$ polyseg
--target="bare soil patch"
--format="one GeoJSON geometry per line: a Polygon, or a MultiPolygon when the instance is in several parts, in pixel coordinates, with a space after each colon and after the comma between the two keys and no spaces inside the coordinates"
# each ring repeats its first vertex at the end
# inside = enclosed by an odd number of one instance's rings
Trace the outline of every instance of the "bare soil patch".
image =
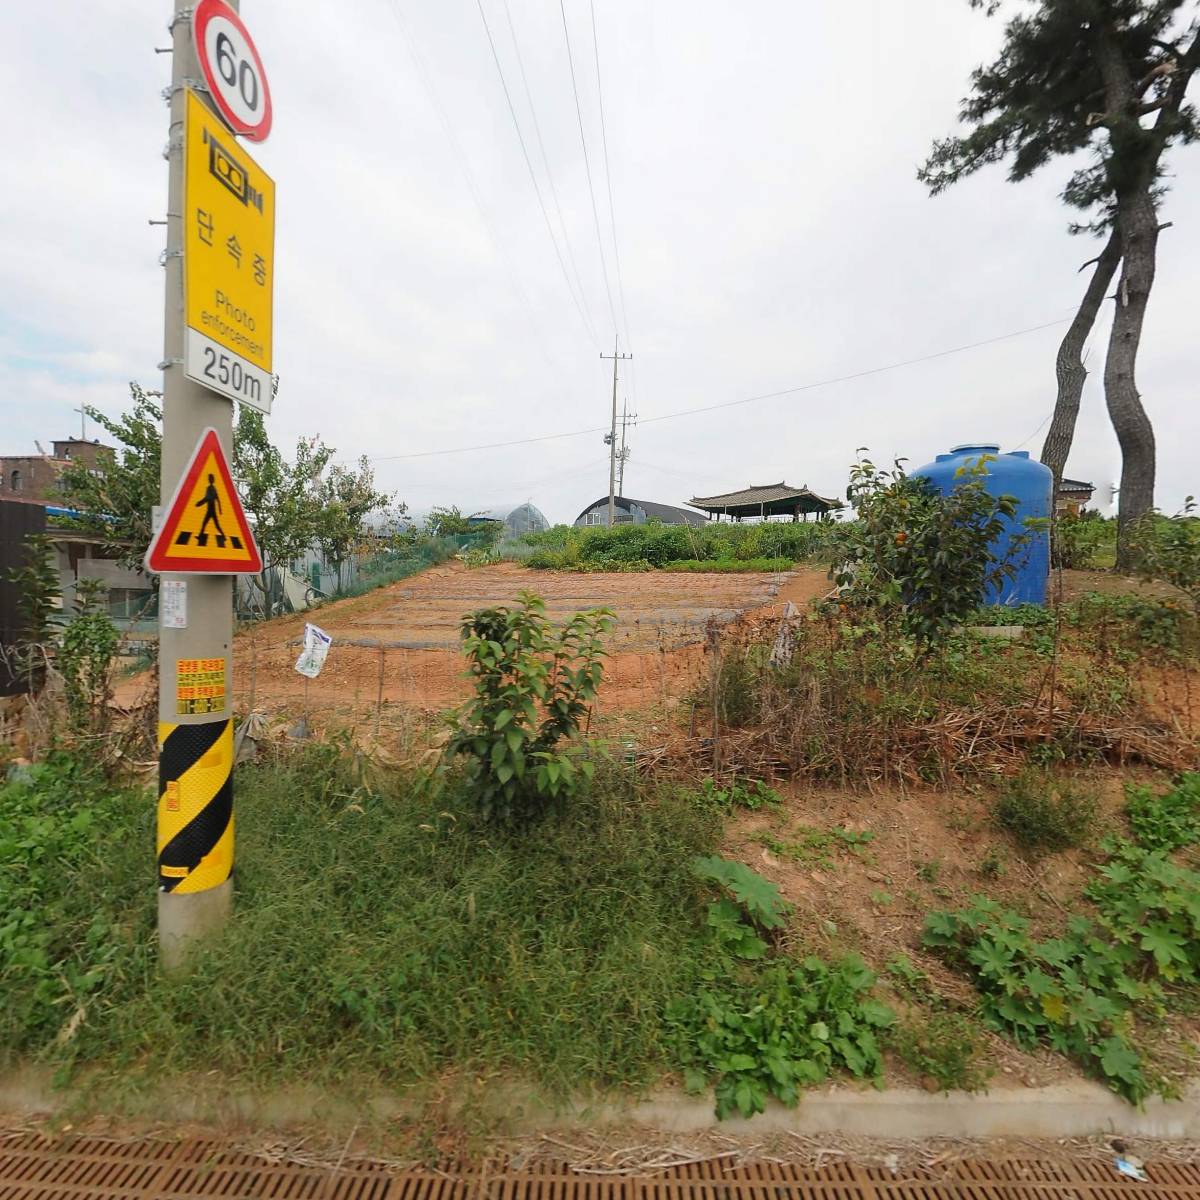
{"type": "MultiPolygon", "coordinates": [[[[811,568],[788,573],[709,574],[664,572],[588,573],[533,571],[509,562],[474,568],[451,562],[365,595],[252,626],[235,637],[235,705],[238,710],[306,711],[317,721],[335,715],[348,718],[374,710],[380,694],[384,705],[432,712],[460,701],[469,691],[458,639],[462,615],[482,607],[515,603],[521,590],[534,591],[545,599],[550,619],[562,619],[585,608],[608,607],[617,614],[617,624],[607,641],[609,656],[598,708],[606,716],[672,704],[693,687],[708,629],[723,626],[750,611],[776,612],[787,599],[801,605],[830,587],[824,572],[811,568]],[[333,647],[320,677],[308,684],[293,670],[306,619],[314,621],[333,637],[333,647]]],[[[118,688],[117,703],[129,706],[148,687],[150,678],[141,675],[118,688]]]]}
{"type": "MultiPolygon", "coordinates": [[[[796,908],[791,935],[801,941],[798,949],[831,958],[856,951],[890,982],[884,968],[901,955],[929,977],[931,991],[962,1012],[973,1013],[978,997],[973,987],[920,947],[925,918],[932,910],[968,907],[973,896],[985,895],[1030,919],[1035,937],[1056,937],[1071,914],[1080,911],[1082,891],[1093,871],[1101,839],[1123,824],[1124,784],[1137,780],[1154,780],[1154,773],[1102,768],[1079,773],[1078,784],[1098,800],[1092,845],[1039,858],[1023,855],[992,819],[995,793],[989,789],[848,791],[777,782],[783,808],[740,813],[727,823],[723,853],[744,862],[773,882],[796,908]],[[809,835],[841,830],[872,835],[868,844],[854,848],[839,842],[790,855],[777,847],[803,844],[809,835]]],[[[986,1060],[997,1075],[994,1080],[1040,1087],[1080,1076],[1073,1063],[1048,1051],[1024,1054],[1007,1039],[983,1030],[986,1060]]],[[[918,1083],[898,1060],[888,1066],[889,1081],[918,1083]]],[[[891,1000],[903,1012],[909,1001],[901,990],[891,1000]]]]}
{"type": "MultiPolygon", "coordinates": [[[[1092,592],[1107,596],[1138,596],[1144,599],[1177,600],[1187,600],[1183,593],[1168,583],[1146,580],[1108,570],[1084,569],[1062,571],[1062,600],[1067,603],[1076,600],[1092,592]]],[[[1052,601],[1057,596],[1057,576],[1052,576],[1048,593],[1052,601]]]]}

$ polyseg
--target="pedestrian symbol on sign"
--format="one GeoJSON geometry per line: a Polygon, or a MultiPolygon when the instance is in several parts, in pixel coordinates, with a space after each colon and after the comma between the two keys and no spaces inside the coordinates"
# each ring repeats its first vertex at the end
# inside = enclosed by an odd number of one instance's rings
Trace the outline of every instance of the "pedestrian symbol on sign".
{"type": "Polygon", "coordinates": [[[214,485],[214,475],[210,473],[207,477],[208,485],[204,495],[200,500],[196,502],[196,507],[204,507],[205,511],[200,532],[200,537],[205,537],[205,531],[210,521],[214,524],[218,535],[224,536],[218,517],[221,508],[219,496],[214,485]]]}
{"type": "Polygon", "coordinates": [[[262,569],[261,560],[233,482],[225,456],[215,431],[210,429],[203,434],[167,510],[167,515],[146,556],[147,569],[153,572],[188,572],[214,574],[256,573],[262,569]]]}

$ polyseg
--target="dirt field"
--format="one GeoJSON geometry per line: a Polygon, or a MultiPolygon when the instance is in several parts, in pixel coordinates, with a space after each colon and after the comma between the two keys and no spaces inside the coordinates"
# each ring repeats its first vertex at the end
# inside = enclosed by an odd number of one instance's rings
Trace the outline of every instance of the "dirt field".
{"type": "MultiPolygon", "coordinates": [[[[831,588],[825,570],[809,567],[778,574],[594,573],[533,571],[509,562],[473,569],[454,561],[365,595],[253,626],[235,639],[235,707],[241,714],[255,708],[274,714],[306,712],[319,724],[323,717],[351,718],[375,713],[378,704],[412,714],[437,712],[459,701],[468,693],[458,635],[462,615],[484,606],[515,603],[519,592],[528,589],[543,595],[552,620],[592,607],[608,607],[617,614],[617,625],[608,640],[609,659],[597,714],[606,718],[669,706],[694,688],[710,623],[723,626],[746,612],[770,617],[789,599],[801,606],[831,588]],[[293,670],[305,621],[309,617],[332,635],[334,645],[320,678],[308,684],[293,670]]],[[[1063,572],[1063,598],[1068,601],[1090,591],[1155,595],[1172,591],[1098,571],[1063,572]]],[[[125,681],[117,690],[117,704],[135,704],[151,681],[148,675],[125,681]]]]}
{"type": "MultiPolygon", "coordinates": [[[[546,600],[548,617],[558,620],[587,608],[609,607],[618,621],[606,644],[610,655],[599,707],[606,714],[645,709],[677,698],[690,690],[710,622],[722,625],[751,610],[771,611],[789,599],[800,604],[829,590],[825,572],[809,568],[780,574],[603,573],[536,572],[507,562],[474,569],[450,562],[369,594],[325,606],[307,615],[333,637],[332,649],[320,677],[308,684],[293,670],[306,617],[305,613],[255,625],[235,638],[235,707],[241,713],[255,707],[271,713],[307,711],[318,722],[323,715],[373,714],[381,691],[384,705],[429,712],[444,709],[468,693],[458,635],[461,616],[482,607],[514,603],[522,590],[534,590],[546,600]]],[[[132,703],[145,683],[133,680],[119,690],[118,703],[132,703]]]]}

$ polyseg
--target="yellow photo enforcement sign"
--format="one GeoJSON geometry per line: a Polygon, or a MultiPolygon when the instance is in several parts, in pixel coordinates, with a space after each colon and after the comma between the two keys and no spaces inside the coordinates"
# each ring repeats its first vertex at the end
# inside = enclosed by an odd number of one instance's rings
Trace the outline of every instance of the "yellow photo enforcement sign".
{"type": "Polygon", "coordinates": [[[184,139],[184,252],[183,265],[186,326],[184,368],[186,376],[224,395],[269,413],[272,395],[272,318],[275,184],[191,89],[187,91],[184,139]]]}

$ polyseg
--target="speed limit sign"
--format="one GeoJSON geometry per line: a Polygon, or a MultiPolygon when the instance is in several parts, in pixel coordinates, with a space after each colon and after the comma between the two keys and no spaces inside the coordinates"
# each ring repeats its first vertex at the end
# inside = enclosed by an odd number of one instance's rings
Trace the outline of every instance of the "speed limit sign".
{"type": "Polygon", "coordinates": [[[193,40],[203,75],[220,114],[235,133],[251,141],[260,142],[267,138],[272,124],[272,108],[269,88],[261,59],[247,29],[237,14],[224,0],[199,0],[193,12],[193,40]]]}

